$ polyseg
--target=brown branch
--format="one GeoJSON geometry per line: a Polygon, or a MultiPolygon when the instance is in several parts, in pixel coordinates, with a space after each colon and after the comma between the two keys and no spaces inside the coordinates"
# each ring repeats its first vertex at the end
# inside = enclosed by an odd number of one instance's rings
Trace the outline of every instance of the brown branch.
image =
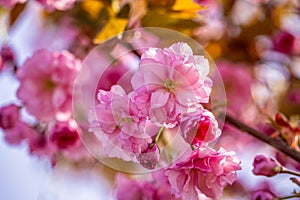
{"type": "Polygon", "coordinates": [[[226,116],[224,113],[222,117],[224,117],[226,122],[231,125],[238,129],[248,133],[249,134],[262,141],[270,145],[281,152],[292,158],[298,162],[300,163],[300,153],[293,149],[289,146],[282,140],[277,138],[273,138],[253,128],[242,122],[227,114],[226,116]]]}

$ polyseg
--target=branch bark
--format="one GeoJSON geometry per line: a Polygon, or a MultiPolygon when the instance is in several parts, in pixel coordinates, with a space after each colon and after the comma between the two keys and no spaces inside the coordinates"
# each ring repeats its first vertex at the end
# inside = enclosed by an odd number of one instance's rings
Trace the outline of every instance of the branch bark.
{"type": "Polygon", "coordinates": [[[242,122],[227,114],[223,114],[222,118],[223,117],[225,118],[225,122],[226,122],[232,126],[239,129],[266,143],[270,145],[281,152],[300,163],[300,153],[293,149],[289,146],[282,140],[277,138],[273,138],[253,128],[242,122]]]}

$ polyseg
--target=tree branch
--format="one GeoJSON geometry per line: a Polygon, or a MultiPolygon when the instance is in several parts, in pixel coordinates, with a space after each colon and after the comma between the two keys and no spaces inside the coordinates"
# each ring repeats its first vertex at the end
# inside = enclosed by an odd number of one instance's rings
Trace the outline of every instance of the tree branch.
{"type": "Polygon", "coordinates": [[[298,162],[300,163],[300,153],[293,149],[289,146],[282,140],[277,138],[273,138],[251,127],[240,121],[229,115],[222,114],[225,119],[225,122],[245,132],[266,143],[270,145],[281,152],[292,158],[298,162]]]}

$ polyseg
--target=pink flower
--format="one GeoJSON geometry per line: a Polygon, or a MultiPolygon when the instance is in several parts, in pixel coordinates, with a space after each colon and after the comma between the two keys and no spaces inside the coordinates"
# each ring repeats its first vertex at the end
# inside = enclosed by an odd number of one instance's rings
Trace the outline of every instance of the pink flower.
{"type": "Polygon", "coordinates": [[[177,43],[167,48],[161,49],[153,48],[149,48],[141,57],[140,65],[138,70],[134,75],[131,81],[134,90],[138,90],[144,88],[151,94],[150,103],[150,118],[152,122],[163,124],[164,123],[175,126],[178,122],[179,118],[182,113],[186,112],[188,108],[200,107],[200,103],[208,103],[212,82],[207,76],[209,69],[208,61],[202,56],[194,56],[191,48],[185,43],[177,43]]]}
{"type": "Polygon", "coordinates": [[[0,2],[0,6],[2,6],[10,9],[14,7],[15,4],[20,3],[24,3],[28,0],[1,0],[0,2]]]}
{"type": "Polygon", "coordinates": [[[251,200],[272,200],[276,199],[277,195],[276,195],[272,192],[273,188],[271,186],[268,182],[263,182],[258,185],[257,185],[255,190],[250,192],[251,196],[251,200]]]}
{"type": "Polygon", "coordinates": [[[0,127],[5,130],[5,129],[9,129],[14,128],[19,121],[19,114],[20,116],[19,109],[20,109],[17,105],[13,104],[10,104],[0,108],[0,127]]]}
{"type": "Polygon", "coordinates": [[[203,147],[193,151],[189,158],[183,162],[177,163],[171,168],[166,169],[165,173],[167,176],[172,188],[172,191],[175,195],[177,197],[181,196],[183,199],[194,200],[198,200],[198,194],[202,193],[208,197],[215,198],[221,195],[226,184],[232,184],[237,178],[236,171],[241,169],[240,165],[240,161],[235,157],[233,152],[226,152],[222,149],[216,151],[207,147],[203,147]]]}
{"type": "Polygon", "coordinates": [[[19,144],[35,133],[35,130],[32,128],[27,124],[21,121],[20,120],[20,116],[19,109],[20,109],[17,105],[13,104],[10,104],[1,108],[0,109],[0,127],[3,129],[4,133],[4,138],[7,143],[12,144],[14,145],[19,144]]]}
{"type": "Polygon", "coordinates": [[[73,4],[77,1],[75,0],[36,0],[40,3],[47,9],[51,11],[53,11],[55,9],[62,11],[70,9],[75,5],[73,4]]]}
{"type": "Polygon", "coordinates": [[[146,200],[150,200],[159,199],[156,194],[156,190],[152,184],[148,182],[144,181],[141,181],[131,180],[121,174],[117,174],[116,179],[116,199],[119,200],[142,200],[140,199],[146,200]]]}
{"type": "Polygon", "coordinates": [[[27,59],[22,68],[17,73],[17,77],[20,81],[20,87],[18,88],[17,95],[20,100],[24,103],[29,113],[35,116],[38,120],[45,121],[49,121],[55,118],[67,118],[71,115],[72,109],[72,94],[73,84],[77,74],[81,66],[80,61],[75,58],[72,54],[66,51],[58,52],[49,52],[46,48],[35,52],[31,58],[27,59]]]}
{"type": "Polygon", "coordinates": [[[140,164],[144,167],[148,169],[154,169],[159,161],[160,157],[160,152],[158,146],[155,144],[151,146],[151,143],[148,148],[138,155],[137,158],[140,164]]]}
{"type": "Polygon", "coordinates": [[[64,150],[77,145],[77,147],[80,143],[78,128],[75,122],[76,121],[70,120],[66,121],[58,121],[52,126],[54,127],[49,128],[50,140],[58,149],[64,150]]]}
{"type": "Polygon", "coordinates": [[[242,64],[236,64],[225,61],[221,61],[217,63],[217,65],[218,69],[222,76],[226,92],[226,95],[228,103],[228,110],[232,112],[238,116],[239,115],[243,112],[243,110],[251,98],[251,92],[250,90],[253,79],[246,65],[242,64]]]}
{"type": "Polygon", "coordinates": [[[199,110],[194,112],[188,113],[183,114],[181,121],[179,126],[181,130],[181,134],[186,141],[190,144],[196,147],[200,147],[203,142],[209,142],[213,141],[220,136],[221,132],[222,131],[218,128],[218,124],[214,116],[210,111],[203,109],[204,110],[199,110]]]}
{"type": "Polygon", "coordinates": [[[35,130],[26,123],[20,121],[16,123],[16,124],[13,128],[4,130],[4,134],[5,134],[4,138],[7,143],[14,145],[19,144],[24,141],[31,137],[36,133],[36,130],[35,130]]]}
{"type": "Polygon", "coordinates": [[[130,106],[131,112],[141,120],[146,119],[149,115],[149,111],[151,95],[151,91],[150,93],[146,88],[147,87],[142,87],[136,90],[135,90],[129,94],[130,98],[130,106]]]}
{"type": "Polygon", "coordinates": [[[114,85],[118,83],[118,82],[122,77],[128,70],[125,65],[119,63],[117,64],[113,64],[106,69],[102,75],[98,83],[98,89],[106,90],[110,90],[110,88],[114,85]]]}
{"type": "Polygon", "coordinates": [[[55,155],[57,151],[57,150],[53,144],[49,141],[45,133],[46,132],[41,132],[41,133],[36,131],[36,132],[29,137],[29,148],[30,154],[34,155],[38,157],[45,158],[49,159],[53,164],[55,161],[55,155]]]}
{"type": "Polygon", "coordinates": [[[117,85],[113,85],[110,92],[100,90],[97,97],[99,103],[95,107],[91,109],[89,113],[90,131],[95,133],[95,134],[101,142],[104,154],[110,157],[117,157],[125,160],[136,161],[136,156],[146,150],[152,141],[152,130],[146,127],[146,122],[140,122],[138,118],[130,113],[129,98],[121,87],[117,85]]]}
{"type": "Polygon", "coordinates": [[[179,200],[182,198],[175,198],[175,197],[171,192],[171,186],[168,180],[168,177],[164,174],[164,170],[162,169],[154,171],[151,174],[153,179],[152,181],[157,191],[158,196],[159,196],[158,200],[161,199],[175,200],[179,200]]]}
{"type": "Polygon", "coordinates": [[[47,128],[39,132],[35,131],[35,133],[28,137],[29,143],[29,149],[31,154],[40,157],[49,159],[55,165],[57,155],[62,156],[67,159],[73,161],[78,161],[84,159],[87,161],[92,160],[92,158],[84,147],[80,140],[79,135],[80,129],[76,123],[73,119],[69,119],[65,121],[53,121],[47,124],[47,128]]]}
{"type": "Polygon", "coordinates": [[[282,166],[274,160],[263,155],[257,155],[254,160],[253,165],[254,168],[253,168],[252,172],[256,175],[260,175],[270,177],[275,175],[281,172],[282,166]]]}
{"type": "Polygon", "coordinates": [[[264,189],[257,190],[252,193],[251,199],[254,200],[272,200],[276,199],[276,195],[272,193],[269,189],[266,188],[264,189]]]}
{"type": "MultiPolygon", "coordinates": [[[[170,186],[167,181],[166,177],[162,175],[164,174],[154,172],[156,173],[152,180],[136,180],[130,179],[125,176],[121,174],[117,174],[116,179],[116,189],[115,191],[117,200],[159,200],[163,199],[170,200],[175,200],[175,197],[170,192],[170,186]]],[[[177,198],[176,198],[177,200],[181,200],[177,198]]]]}
{"type": "Polygon", "coordinates": [[[289,32],[283,31],[279,31],[277,32],[276,32],[273,38],[274,47],[274,51],[275,50],[282,53],[287,54],[291,54],[293,50],[295,39],[295,37],[291,34],[289,32]]]}
{"type": "Polygon", "coordinates": [[[14,62],[15,58],[14,52],[13,51],[10,46],[6,45],[2,46],[0,53],[1,56],[3,60],[3,62],[14,62]]]}

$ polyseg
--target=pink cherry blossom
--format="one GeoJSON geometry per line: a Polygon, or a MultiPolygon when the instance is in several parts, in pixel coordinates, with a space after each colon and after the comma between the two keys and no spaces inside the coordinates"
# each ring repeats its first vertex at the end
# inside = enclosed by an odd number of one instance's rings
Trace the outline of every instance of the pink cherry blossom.
{"type": "Polygon", "coordinates": [[[203,147],[196,150],[192,152],[190,156],[187,160],[177,163],[173,166],[165,170],[165,174],[167,175],[172,188],[172,191],[175,195],[177,197],[181,196],[184,200],[198,200],[198,193],[202,193],[208,197],[213,198],[220,196],[223,192],[224,187],[228,184],[232,184],[237,178],[236,171],[241,169],[240,165],[240,161],[235,157],[234,152],[227,152],[222,149],[216,151],[207,147],[203,147]]]}
{"type": "Polygon", "coordinates": [[[199,147],[204,142],[209,142],[213,141],[220,136],[221,132],[222,131],[218,128],[218,124],[214,116],[210,111],[203,109],[204,110],[200,110],[193,112],[183,114],[179,126],[181,130],[181,133],[184,139],[190,144],[194,146],[199,147]]]}
{"type": "Polygon", "coordinates": [[[20,109],[17,105],[13,104],[10,104],[0,108],[0,126],[3,130],[4,134],[4,138],[7,143],[15,145],[19,144],[24,141],[29,137],[34,134],[35,134],[35,130],[26,123],[21,121],[20,120],[20,115],[19,111],[20,109]]]}
{"type": "Polygon", "coordinates": [[[138,117],[131,114],[129,104],[129,98],[121,86],[114,85],[109,92],[100,90],[97,96],[99,103],[95,107],[91,109],[89,113],[90,131],[95,133],[95,134],[101,142],[104,154],[110,157],[117,157],[126,160],[136,161],[136,155],[141,153],[147,149],[149,144],[152,142],[152,128],[147,128],[146,122],[140,122],[138,117]]]}
{"type": "Polygon", "coordinates": [[[294,36],[290,33],[286,31],[279,31],[275,33],[274,38],[273,36],[274,50],[275,50],[282,53],[287,54],[291,54],[292,52],[295,40],[295,36],[294,36]]]}
{"type": "Polygon", "coordinates": [[[170,186],[165,176],[160,172],[153,172],[155,173],[151,180],[138,180],[130,179],[125,176],[121,174],[117,174],[116,179],[116,189],[115,191],[117,200],[152,200],[159,200],[163,199],[170,200],[180,200],[180,198],[175,198],[170,192],[170,186]]]}
{"type": "Polygon", "coordinates": [[[14,52],[13,52],[12,48],[8,45],[3,45],[1,49],[0,54],[3,60],[3,62],[14,62],[15,58],[14,52]]]}
{"type": "Polygon", "coordinates": [[[34,155],[38,157],[49,159],[54,165],[55,162],[55,155],[57,151],[56,147],[49,141],[47,136],[46,136],[45,132],[37,132],[36,130],[35,134],[33,134],[28,138],[29,140],[29,148],[30,154],[34,155]]]}
{"type": "Polygon", "coordinates": [[[142,87],[136,90],[135,90],[129,94],[130,98],[130,106],[131,112],[141,120],[145,119],[149,116],[149,112],[151,93],[145,88],[147,87],[142,87]]]}
{"type": "Polygon", "coordinates": [[[269,177],[274,176],[279,173],[280,173],[282,167],[281,166],[281,165],[274,160],[263,155],[257,155],[254,160],[253,163],[253,167],[254,167],[252,171],[255,175],[261,175],[269,177]]]}
{"type": "Polygon", "coordinates": [[[252,193],[251,199],[254,200],[272,200],[276,199],[276,195],[272,193],[269,189],[266,188],[264,189],[257,190],[253,192],[252,193]]]}
{"type": "Polygon", "coordinates": [[[264,181],[256,185],[254,190],[250,192],[251,196],[251,200],[272,200],[276,199],[277,195],[273,193],[274,189],[270,183],[271,182],[264,181]]]}
{"type": "Polygon", "coordinates": [[[247,65],[246,64],[238,63],[232,63],[225,61],[218,61],[220,62],[216,63],[219,71],[223,79],[224,84],[226,92],[227,102],[228,107],[227,108],[229,111],[238,116],[241,114],[251,98],[251,92],[250,90],[252,82],[253,84],[253,79],[247,65]]]}
{"type": "Polygon", "coordinates": [[[167,48],[162,49],[154,48],[150,48],[142,54],[138,71],[134,75],[131,81],[134,91],[144,87],[151,93],[150,104],[150,118],[152,122],[163,124],[177,125],[181,113],[186,112],[188,108],[195,107],[199,107],[201,103],[208,103],[212,82],[207,76],[209,69],[208,61],[202,56],[194,56],[191,48],[185,43],[177,43],[167,48]]]}
{"type": "Polygon", "coordinates": [[[102,75],[98,83],[98,89],[106,90],[110,90],[110,88],[114,85],[118,83],[118,82],[122,77],[128,70],[125,65],[118,63],[117,64],[113,64],[106,69],[102,75]]]}
{"type": "Polygon", "coordinates": [[[73,84],[77,74],[81,66],[80,61],[77,59],[70,53],[66,51],[58,52],[51,52],[45,49],[43,49],[35,52],[31,58],[27,59],[22,68],[17,73],[17,77],[20,81],[20,86],[17,92],[18,97],[24,104],[29,113],[35,116],[38,120],[47,121],[57,118],[67,118],[71,115],[72,109],[72,94],[73,84]]]}
{"type": "Polygon", "coordinates": [[[156,166],[160,158],[160,152],[158,146],[156,144],[152,145],[150,144],[146,150],[145,150],[137,156],[137,158],[140,164],[144,167],[148,169],[154,169],[156,166]]]}
{"type": "Polygon", "coordinates": [[[75,0],[35,0],[42,4],[45,8],[51,11],[53,11],[55,9],[63,11],[66,10],[70,9],[75,5],[73,4],[77,1],[75,0]]]}
{"type": "Polygon", "coordinates": [[[28,0],[1,0],[0,2],[0,6],[2,6],[10,9],[14,7],[15,4],[20,3],[24,3],[28,0]]]}
{"type": "Polygon", "coordinates": [[[157,195],[155,187],[149,182],[145,181],[141,182],[143,181],[132,180],[121,174],[117,174],[116,179],[116,184],[117,182],[116,189],[116,199],[119,200],[142,200],[140,199],[147,200],[152,200],[159,199],[157,195]]]}
{"type": "Polygon", "coordinates": [[[71,161],[78,161],[82,160],[91,161],[92,158],[84,147],[79,137],[80,128],[79,128],[76,123],[73,119],[69,119],[64,121],[53,121],[47,124],[46,129],[39,132],[35,131],[35,133],[28,137],[29,147],[30,153],[36,156],[49,159],[54,165],[55,161],[56,163],[57,155],[62,156],[67,159],[71,161]]]}
{"type": "Polygon", "coordinates": [[[181,200],[183,198],[176,198],[171,192],[171,186],[168,180],[168,177],[165,175],[164,170],[165,169],[162,169],[154,171],[151,173],[153,181],[151,182],[153,182],[156,189],[157,189],[157,193],[160,198],[159,199],[177,200],[181,200]]]}
{"type": "Polygon", "coordinates": [[[54,127],[49,128],[50,140],[57,148],[63,150],[67,149],[71,147],[78,146],[80,143],[79,134],[77,129],[78,129],[77,125],[76,124],[73,120],[70,120],[66,121],[58,121],[52,126],[54,127]]]}
{"type": "Polygon", "coordinates": [[[20,116],[19,109],[20,109],[17,105],[13,104],[10,104],[0,108],[0,127],[5,130],[6,129],[10,129],[16,126],[16,125],[19,120],[19,114],[20,116]]]}

